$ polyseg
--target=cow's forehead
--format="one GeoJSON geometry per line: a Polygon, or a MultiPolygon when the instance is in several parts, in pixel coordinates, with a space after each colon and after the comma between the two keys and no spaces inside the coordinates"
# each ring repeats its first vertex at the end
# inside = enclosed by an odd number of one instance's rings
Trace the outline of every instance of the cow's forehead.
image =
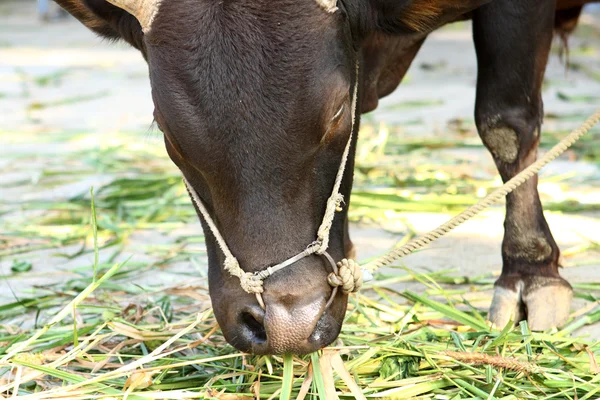
{"type": "MultiPolygon", "coordinates": [[[[215,2],[197,1],[201,6],[191,12],[185,13],[172,2],[163,2],[147,43],[154,101],[158,113],[172,136],[183,148],[182,153],[194,148],[193,159],[221,163],[223,154],[243,155],[254,145],[256,154],[265,149],[291,147],[314,136],[317,144],[321,140],[323,121],[336,112],[344,95],[348,93],[353,76],[354,54],[349,53],[347,42],[339,39],[345,19],[325,11],[312,0],[280,2],[285,5],[274,9],[264,6],[268,2],[241,0],[215,2]]],[[[253,158],[245,155],[244,163],[251,163],[253,158]]],[[[257,154],[256,165],[262,162],[257,154]]],[[[190,4],[185,0],[179,4],[190,4]]]]}
{"type": "Polygon", "coordinates": [[[157,43],[161,41],[161,37],[166,35],[165,39],[184,38],[202,31],[203,25],[214,29],[215,25],[223,29],[247,29],[253,27],[257,29],[269,27],[273,29],[278,28],[297,28],[293,30],[287,30],[288,35],[303,32],[317,32],[329,26],[335,16],[339,14],[335,0],[281,0],[277,1],[261,0],[196,0],[166,1],[156,0],[155,11],[152,15],[151,26],[148,32],[152,42],[157,43]]]}
{"type": "Polygon", "coordinates": [[[259,101],[276,98],[285,100],[282,90],[297,81],[302,87],[310,82],[324,81],[339,65],[352,64],[343,41],[338,39],[343,22],[333,14],[325,12],[314,0],[296,1],[281,1],[276,8],[271,2],[263,1],[236,0],[232,1],[199,1],[193,10],[186,10],[176,4],[185,5],[191,2],[163,2],[148,40],[148,56],[154,81],[161,81],[173,89],[178,84],[187,91],[199,96],[210,96],[211,100],[221,99],[220,104],[227,104],[234,100],[241,102],[259,101]]]}

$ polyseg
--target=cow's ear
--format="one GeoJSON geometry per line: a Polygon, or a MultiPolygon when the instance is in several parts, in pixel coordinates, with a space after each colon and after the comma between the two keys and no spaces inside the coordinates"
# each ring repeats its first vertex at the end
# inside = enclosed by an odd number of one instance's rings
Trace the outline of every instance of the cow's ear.
{"type": "Polygon", "coordinates": [[[375,29],[389,33],[427,33],[446,23],[457,21],[470,18],[470,13],[476,8],[487,2],[487,0],[399,0],[369,0],[369,4],[375,21],[375,29]]]}
{"type": "Polygon", "coordinates": [[[436,14],[435,1],[408,1],[386,0],[369,0],[370,5],[375,25],[374,28],[380,31],[384,31],[391,34],[398,33],[419,32],[427,29],[431,23],[436,14]]]}
{"type": "Polygon", "coordinates": [[[103,37],[114,40],[123,39],[134,47],[141,51],[145,56],[145,49],[142,29],[137,19],[125,11],[112,5],[105,0],[55,0],[59,5],[90,29],[103,37]]]}

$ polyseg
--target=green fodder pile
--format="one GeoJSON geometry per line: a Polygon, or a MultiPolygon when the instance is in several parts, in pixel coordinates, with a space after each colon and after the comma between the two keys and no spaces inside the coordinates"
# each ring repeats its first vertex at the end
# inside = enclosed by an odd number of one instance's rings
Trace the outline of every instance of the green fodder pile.
{"type": "MultiPolygon", "coordinates": [[[[67,288],[3,306],[0,311],[4,319],[32,309],[49,317],[38,325],[27,329],[6,323],[0,330],[0,394],[8,398],[16,395],[22,399],[107,398],[150,399],[212,398],[220,399],[286,398],[421,398],[444,399],[477,398],[533,398],[592,399],[600,394],[599,342],[571,337],[571,330],[600,319],[600,307],[597,301],[574,316],[563,330],[545,333],[531,333],[524,322],[517,328],[492,331],[485,322],[484,314],[458,293],[448,294],[432,286],[422,296],[407,290],[400,295],[405,301],[393,301],[393,290],[373,286],[368,292],[352,297],[340,338],[333,346],[308,356],[253,356],[239,353],[224,341],[206,299],[206,288],[201,285],[178,285],[141,296],[119,283],[136,269],[126,264],[116,264],[111,267],[98,266],[96,278],[90,276],[80,281],[89,285],[81,290],[67,288]],[[438,296],[447,297],[444,302],[431,299],[438,296]],[[378,302],[372,299],[374,293],[379,296],[378,302]]],[[[437,276],[402,274],[403,279],[430,282],[437,276]]]]}
{"type": "MultiPolygon", "coordinates": [[[[329,348],[307,356],[255,356],[239,353],[224,341],[211,310],[207,287],[204,239],[180,179],[158,144],[137,134],[120,133],[117,138],[102,138],[109,146],[86,145],[86,135],[59,133],[35,140],[73,144],[78,151],[59,155],[34,152],[13,153],[13,170],[35,169],[37,175],[2,183],[5,189],[41,194],[0,198],[0,257],[6,267],[0,271],[4,283],[0,311],[0,395],[4,398],[45,399],[169,399],[192,398],[235,399],[341,398],[510,399],[524,398],[591,399],[600,397],[600,343],[596,339],[572,337],[572,333],[600,319],[599,283],[574,284],[576,298],[587,303],[573,314],[564,329],[532,334],[524,322],[515,329],[491,330],[484,319],[496,273],[462,278],[455,269],[416,272],[397,264],[395,271],[382,273],[358,295],[351,297],[340,339],[329,348]],[[410,290],[397,288],[399,284],[410,284],[410,290]],[[43,268],[50,259],[55,267],[43,268]]],[[[475,169],[469,159],[444,150],[448,148],[485,152],[472,131],[463,132],[459,126],[453,139],[428,138],[399,140],[388,127],[371,127],[367,124],[361,134],[350,220],[370,224],[401,217],[401,211],[453,213],[474,202],[499,183],[492,165],[475,169]]],[[[543,177],[541,182],[562,191],[575,190],[584,192],[600,182],[600,177],[592,174],[584,179],[567,172],[543,177]]],[[[599,204],[570,200],[545,201],[547,211],[597,213],[599,204]]],[[[600,133],[597,129],[570,155],[597,164],[597,139],[600,133]]],[[[598,242],[588,237],[584,245],[562,251],[568,257],[599,252],[598,242]]],[[[562,132],[549,132],[543,146],[553,144],[562,132]]],[[[400,240],[401,244],[414,234],[408,225],[400,240]]],[[[10,140],[33,140],[25,135],[10,140]]]]}

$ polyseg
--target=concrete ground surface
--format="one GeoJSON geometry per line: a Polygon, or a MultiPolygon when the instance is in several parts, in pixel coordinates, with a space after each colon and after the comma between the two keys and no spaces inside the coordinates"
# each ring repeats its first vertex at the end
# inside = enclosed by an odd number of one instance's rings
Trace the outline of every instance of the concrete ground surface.
{"type": "MultiPolygon", "coordinates": [[[[38,143],[27,138],[58,131],[86,132],[88,138],[79,142],[81,148],[103,146],[118,137],[118,131],[148,131],[147,142],[164,154],[164,147],[159,130],[150,128],[153,108],[146,64],[137,52],[123,44],[104,42],[71,18],[42,23],[37,19],[34,1],[5,1],[0,4],[0,169],[0,200],[29,199],[60,200],[109,182],[112,178],[101,172],[82,181],[74,181],[51,190],[36,188],[35,180],[41,165],[16,161],[10,155],[25,151],[37,153],[41,159],[55,157],[80,149],[45,141],[38,143]],[[48,84],[32,84],[39,77],[51,77],[48,84]],[[28,181],[21,185],[8,184],[21,181],[28,181]]],[[[364,122],[376,126],[382,121],[389,125],[406,126],[402,133],[412,136],[424,131],[442,137],[445,129],[451,121],[464,120],[473,134],[472,120],[477,66],[468,22],[437,31],[429,37],[410,70],[406,80],[395,93],[381,101],[378,110],[366,116],[364,122]],[[428,101],[436,99],[434,106],[403,109],[394,106],[408,102],[428,101]]],[[[411,269],[432,271],[455,268],[457,276],[474,276],[499,272],[501,268],[500,246],[503,233],[503,208],[496,207],[462,226],[427,249],[404,259],[403,264],[411,269]]],[[[544,93],[546,113],[590,115],[600,103],[600,14],[589,11],[582,18],[582,33],[571,38],[571,60],[587,65],[586,70],[567,70],[556,54],[552,54],[546,77],[552,84],[544,93]],[[588,100],[564,102],[564,93],[588,100]]],[[[560,196],[575,197],[586,203],[600,203],[599,166],[597,162],[575,161],[566,155],[543,172],[540,190],[543,198],[560,196]],[[574,182],[573,193],[565,194],[544,179],[567,172],[584,179],[574,182]],[[588,177],[597,187],[584,184],[588,177]]],[[[351,234],[361,259],[380,254],[395,244],[406,231],[406,222],[419,233],[424,233],[448,219],[453,214],[403,213],[402,218],[380,224],[358,223],[352,225],[351,234]]],[[[26,255],[34,265],[34,273],[0,281],[0,304],[10,302],[33,286],[65,279],[59,272],[90,261],[90,255],[67,262],[47,250],[26,255]]],[[[600,242],[600,215],[594,212],[570,214],[547,212],[546,216],[558,243],[563,250],[600,242]]],[[[600,282],[600,252],[587,251],[566,259],[567,267],[562,274],[572,282],[600,282]]],[[[147,256],[137,250],[138,244],[169,243],[169,237],[146,232],[132,238],[126,255],[133,255],[136,261],[143,261],[147,256]]],[[[478,162],[481,170],[494,171],[491,158],[484,149],[453,150],[442,150],[478,162]]],[[[177,285],[177,276],[163,270],[140,277],[139,282],[159,280],[165,284],[177,285]]],[[[9,276],[12,258],[0,260],[0,275],[9,276]]],[[[600,326],[588,326],[578,332],[600,338],[600,326]]],[[[197,222],[183,228],[195,233],[201,229],[197,222]]],[[[564,128],[575,128],[582,119],[565,124],[564,128]]],[[[0,222],[10,220],[10,216],[0,216],[0,222]]],[[[395,287],[420,287],[414,283],[395,287]]],[[[576,301],[573,310],[584,304],[576,301]]]]}

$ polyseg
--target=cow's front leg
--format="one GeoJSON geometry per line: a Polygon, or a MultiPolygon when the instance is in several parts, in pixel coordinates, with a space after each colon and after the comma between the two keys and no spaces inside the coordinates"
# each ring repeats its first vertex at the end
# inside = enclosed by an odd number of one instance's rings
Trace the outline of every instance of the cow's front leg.
{"type": "MultiPolygon", "coordinates": [[[[476,111],[476,124],[483,142],[492,154],[504,182],[535,162],[543,113],[541,86],[551,43],[555,5],[553,1],[513,0],[497,0],[475,11],[473,29],[478,61],[478,73],[476,111]]],[[[516,322],[526,318],[531,329],[544,330],[564,323],[569,314],[572,295],[571,285],[558,274],[559,251],[545,219],[537,190],[537,175],[507,196],[504,239],[502,245],[503,270],[496,283],[489,318],[496,326],[503,327],[511,319],[516,322]]]]}

